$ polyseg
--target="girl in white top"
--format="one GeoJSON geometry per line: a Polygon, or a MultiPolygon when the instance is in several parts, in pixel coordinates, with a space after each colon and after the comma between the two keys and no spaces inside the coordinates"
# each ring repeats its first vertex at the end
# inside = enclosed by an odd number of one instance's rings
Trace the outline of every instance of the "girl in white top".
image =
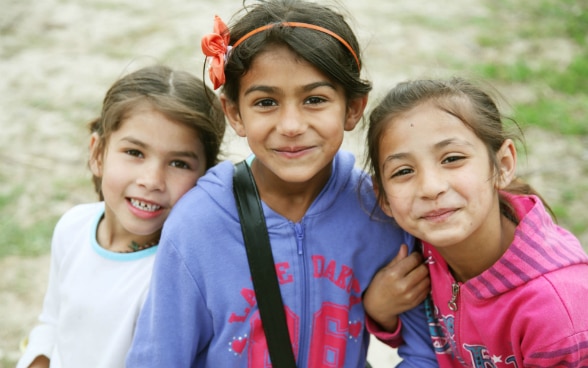
{"type": "Polygon", "coordinates": [[[124,360],[132,339],[135,323],[149,284],[155,254],[163,224],[176,201],[191,188],[207,169],[216,164],[225,126],[224,116],[218,100],[202,81],[186,72],[173,70],[165,66],[152,66],[141,69],[118,80],[107,92],[100,117],[91,122],[90,155],[89,164],[101,202],[79,205],[70,210],[59,220],[53,235],[49,283],[38,325],[30,333],[27,347],[17,367],[97,367],[109,368],[124,367],[124,360]]]}

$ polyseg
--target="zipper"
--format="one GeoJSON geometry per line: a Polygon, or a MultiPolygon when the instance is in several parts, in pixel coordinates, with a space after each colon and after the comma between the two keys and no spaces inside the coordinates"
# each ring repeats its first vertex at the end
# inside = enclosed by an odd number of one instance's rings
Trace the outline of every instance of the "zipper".
{"type": "Polygon", "coordinates": [[[449,310],[454,311],[454,312],[458,310],[457,301],[460,287],[458,283],[454,282],[452,285],[452,294],[451,298],[448,303],[449,310]]]}
{"type": "Polygon", "coordinates": [[[297,247],[298,255],[302,255],[303,253],[303,247],[304,229],[301,223],[295,223],[294,226],[295,231],[296,235],[297,247]]]}
{"type": "Polygon", "coordinates": [[[306,258],[304,256],[304,247],[303,242],[305,234],[304,227],[301,221],[297,223],[294,223],[294,228],[296,237],[297,251],[301,261],[302,267],[302,287],[303,285],[302,302],[301,304],[302,308],[300,318],[300,336],[298,358],[298,365],[302,367],[307,365],[308,356],[301,353],[304,351],[310,351],[307,346],[307,341],[309,341],[309,331],[307,327],[311,324],[307,322],[309,317],[308,316],[308,287],[306,287],[309,278],[308,275],[308,268],[306,258]]]}

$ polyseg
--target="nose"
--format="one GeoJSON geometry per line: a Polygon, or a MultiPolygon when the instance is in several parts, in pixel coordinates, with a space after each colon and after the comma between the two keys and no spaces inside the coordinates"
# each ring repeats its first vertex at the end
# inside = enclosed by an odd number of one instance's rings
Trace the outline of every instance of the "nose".
{"type": "Polygon", "coordinates": [[[294,103],[289,105],[283,105],[282,112],[279,117],[279,121],[277,125],[277,131],[278,133],[289,137],[293,137],[302,134],[306,130],[307,126],[303,112],[301,111],[301,107],[297,106],[294,103]]]}
{"type": "Polygon", "coordinates": [[[449,183],[440,171],[434,168],[429,167],[422,169],[418,176],[419,178],[419,193],[422,198],[431,199],[437,199],[441,195],[447,191],[449,187],[449,183]]]}
{"type": "Polygon", "coordinates": [[[165,190],[165,175],[166,167],[157,162],[151,162],[140,166],[139,170],[138,175],[136,180],[138,185],[144,187],[150,191],[161,191],[165,190]]]}

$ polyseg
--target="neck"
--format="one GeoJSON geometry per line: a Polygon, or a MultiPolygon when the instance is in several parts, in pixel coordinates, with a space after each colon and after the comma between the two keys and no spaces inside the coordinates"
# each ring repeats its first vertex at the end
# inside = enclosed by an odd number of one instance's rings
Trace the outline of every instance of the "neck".
{"type": "Polygon", "coordinates": [[[147,249],[156,245],[159,243],[160,235],[160,230],[156,233],[145,236],[138,235],[129,233],[123,230],[117,231],[115,230],[115,226],[110,225],[106,217],[106,212],[98,226],[96,237],[98,244],[103,248],[113,252],[124,253],[133,252],[147,249]]]}
{"type": "Polygon", "coordinates": [[[478,236],[476,240],[472,240],[446,248],[437,248],[438,252],[442,255],[449,267],[456,281],[465,282],[479,275],[491,267],[504,255],[514,238],[514,234],[516,226],[512,221],[501,215],[496,226],[490,226],[501,230],[491,235],[478,236]]]}
{"type": "Polygon", "coordinates": [[[309,180],[301,182],[286,182],[260,164],[253,161],[252,171],[258,190],[261,199],[273,210],[288,219],[294,222],[299,222],[327,183],[331,175],[331,165],[329,165],[309,180]]]}

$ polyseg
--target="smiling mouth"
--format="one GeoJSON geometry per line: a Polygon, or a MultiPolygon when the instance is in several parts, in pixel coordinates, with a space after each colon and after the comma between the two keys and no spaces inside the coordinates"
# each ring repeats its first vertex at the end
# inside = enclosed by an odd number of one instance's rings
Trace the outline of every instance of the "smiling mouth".
{"type": "Polygon", "coordinates": [[[281,148],[278,148],[274,150],[281,153],[291,154],[294,154],[306,151],[310,149],[312,147],[285,147],[281,148]]]}
{"type": "Polygon", "coordinates": [[[430,221],[439,221],[443,220],[451,215],[457,211],[457,209],[441,209],[443,210],[439,210],[428,212],[419,218],[424,219],[430,221]]]}
{"type": "Polygon", "coordinates": [[[161,206],[153,204],[148,203],[134,199],[130,198],[130,202],[132,206],[143,211],[150,212],[154,212],[162,208],[161,207],[161,206]]]}
{"type": "Polygon", "coordinates": [[[305,156],[309,153],[311,152],[313,147],[309,146],[307,147],[285,147],[277,148],[273,151],[277,154],[287,159],[293,159],[300,158],[305,156]]]}

